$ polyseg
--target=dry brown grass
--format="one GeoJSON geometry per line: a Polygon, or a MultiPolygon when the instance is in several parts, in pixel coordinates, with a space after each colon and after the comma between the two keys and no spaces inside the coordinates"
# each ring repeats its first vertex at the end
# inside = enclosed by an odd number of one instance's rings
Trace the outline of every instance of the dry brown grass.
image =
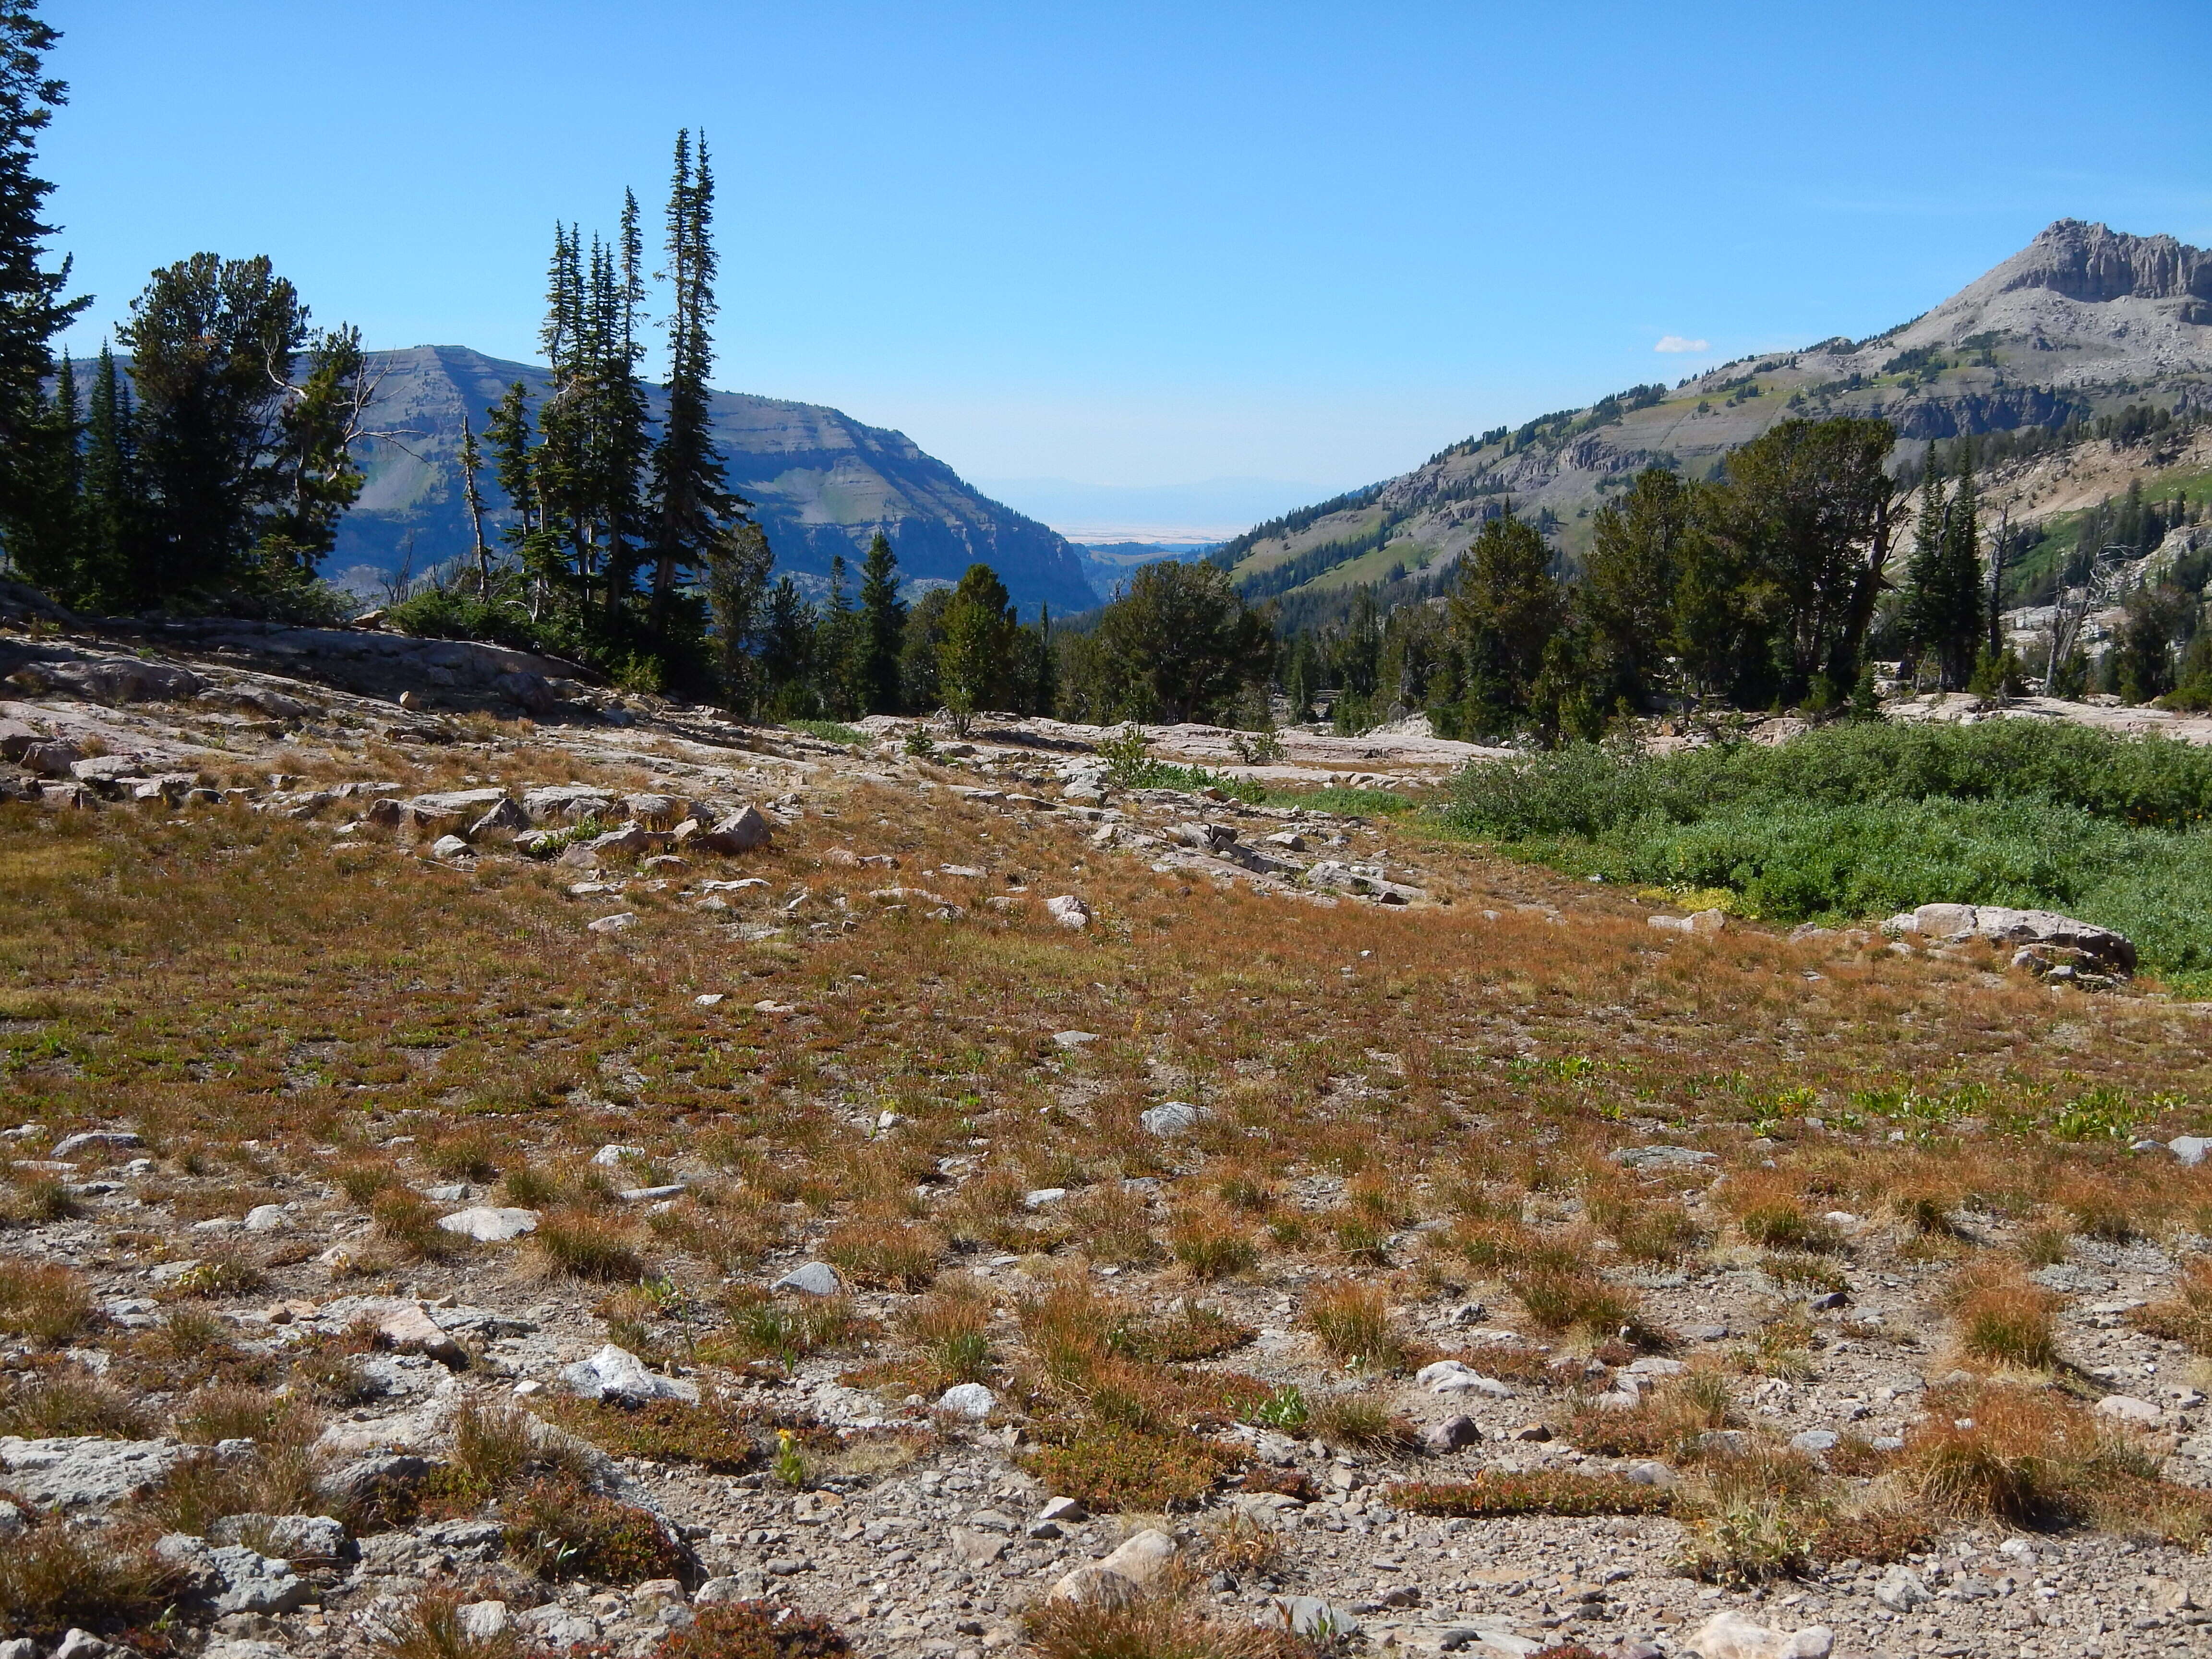
{"type": "Polygon", "coordinates": [[[1976,1361],[2033,1370],[2047,1370],[2057,1363],[2055,1317],[2061,1298],[2029,1282],[2019,1263],[1996,1256],[1973,1262],[1959,1273],[1948,1295],[1961,1353],[1976,1361]]]}
{"type": "MultiPolygon", "coordinates": [[[[1026,909],[921,928],[855,910],[858,926],[746,951],[674,893],[628,895],[647,923],[617,943],[585,942],[558,872],[491,857],[468,871],[405,864],[380,848],[331,859],[325,830],[247,813],[55,815],[0,806],[0,975],[10,990],[4,1075],[52,1128],[131,1121],[161,1152],[163,1216],[235,1212],[248,1196],[333,1181],[356,1206],[391,1206],[386,1260],[434,1240],[387,1195],[457,1170],[548,1215],[526,1253],[556,1273],[619,1285],[665,1272],[693,1290],[755,1264],[763,1249],[825,1226],[855,1282],[916,1292],[935,1279],[949,1242],[1151,1267],[1169,1224],[1119,1176],[1181,1175],[1182,1279],[1221,1268],[1307,1296],[1307,1320],[1337,1358],[1381,1371],[1407,1358],[1383,1241],[1416,1216],[1455,1212],[1453,1249],[1413,1259],[1432,1294],[1459,1276],[1511,1285],[1533,1327],[1569,1348],[1662,1336],[1595,1261],[1601,1233],[1630,1261],[1668,1262],[1711,1243],[1712,1207],[1684,1206],[1719,1170],[1638,1176],[1607,1161],[1610,1147],[1663,1140],[1716,1150],[1729,1178],[1716,1192],[1740,1237],[1793,1275],[1833,1272],[1850,1260],[1819,1218],[1830,1207],[1895,1215],[1934,1254],[1964,1248],[1934,1224],[1960,1212],[2115,1238],[2197,1214],[2212,1187],[2160,1161],[2041,1135],[2053,1102],[2109,1089],[2155,1117],[2154,1097],[2212,1097],[2212,1047],[2175,1005],[1980,983],[1960,965],[1793,945],[1745,927],[1690,952],[1656,948],[1642,915],[1619,896],[1389,830],[1454,904],[1395,916],[1349,903],[1328,911],[1157,878],[1139,861],[1088,855],[1079,883],[1102,921],[1079,936],[1026,909]],[[731,1179],[633,1232],[586,1155],[608,1139],[707,1157],[731,1179]],[[1163,1146],[1134,1123],[1169,1088],[1218,1110],[1187,1142],[1163,1146]],[[860,1133],[854,1108],[891,1103],[907,1121],[888,1136],[860,1133]],[[1025,1182],[1079,1189],[1050,1213],[1020,1211],[1025,1182]],[[1337,1209],[1316,1211],[1303,1183],[1319,1175],[1346,1182],[1337,1209]],[[923,1204],[940,1159],[963,1170],[958,1198],[923,1204]],[[775,1022],[732,1013],[757,997],[800,1007],[775,1022]],[[735,984],[740,1003],[702,1011],[690,989],[735,984]],[[1237,1234],[1266,1249],[1240,1267],[1212,1241],[1237,1234]],[[1069,1026],[1107,1034],[1079,1051],[1049,1042],[1069,1026]]],[[[1234,1393],[1178,1369],[1233,1341],[1233,1328],[1160,1316],[1138,1273],[1136,1296],[1081,1342],[1054,1318],[989,1329],[989,1363],[1018,1377],[1065,1450],[1082,1440],[1132,1492],[1188,1452],[1166,1434],[1234,1393]]],[[[747,867],[805,878],[818,910],[880,878],[820,863],[828,845],[1042,873],[1072,862],[1065,826],[857,788],[747,867]]],[[[289,1363],[246,1353],[220,1325],[116,1338],[119,1381],[141,1389],[277,1388],[289,1363]]],[[[741,1297],[700,1355],[758,1364],[851,1339],[850,1314],[741,1297]]],[[[90,1329],[90,1302],[62,1275],[30,1297],[0,1268],[0,1319],[54,1345],[90,1329]]],[[[485,762],[391,749],[361,764],[426,788],[485,762]]],[[[1809,1327],[1774,1324],[1744,1362],[1781,1375],[1808,1364],[1809,1327]]],[[[179,1313],[235,1307],[255,1291],[217,1271],[179,1313]]],[[[576,775],[569,759],[525,750],[497,761],[508,777],[576,775]]],[[[2202,1285],[2191,1277],[2154,1319],[2191,1330],[2202,1285]]],[[[270,1258],[260,1267],[288,1295],[321,1285],[270,1258]]],[[[114,1245],[118,1268],[151,1265],[143,1241],[114,1245]]]]}

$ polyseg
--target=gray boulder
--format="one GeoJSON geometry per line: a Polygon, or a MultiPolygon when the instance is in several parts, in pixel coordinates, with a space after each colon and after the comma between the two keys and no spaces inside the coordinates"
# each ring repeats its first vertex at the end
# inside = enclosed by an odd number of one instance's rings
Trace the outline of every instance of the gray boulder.
{"type": "Polygon", "coordinates": [[[809,1261],[788,1273],[773,1283],[772,1290],[789,1290],[812,1296],[829,1296],[839,1293],[842,1288],[842,1281],[833,1267],[822,1261],[809,1261]]]}
{"type": "Polygon", "coordinates": [[[264,1556],[242,1545],[211,1546],[207,1540],[182,1533],[161,1537],[154,1547],[156,1556],[186,1576],[197,1596],[209,1603],[217,1614],[283,1613],[295,1610],[312,1597],[312,1588],[293,1571],[289,1561],[264,1556]]]}
{"type": "Polygon", "coordinates": [[[343,1523],[333,1516],[309,1515],[270,1515],[247,1513],[221,1517],[209,1525],[209,1542],[217,1545],[237,1545],[253,1536],[286,1560],[328,1562],[343,1559],[349,1553],[349,1537],[343,1523]]]}
{"type": "Polygon", "coordinates": [[[1945,942],[1981,939],[2033,949],[2075,954],[2111,973],[2130,975],[2136,968],[2136,949],[2127,937],[2113,930],[2045,910],[1936,902],[1892,917],[1883,924],[1884,931],[1945,942]]]}
{"type": "Polygon", "coordinates": [[[717,821],[713,826],[691,839],[690,843],[720,854],[732,854],[751,851],[769,845],[772,832],[767,819],[754,805],[748,805],[717,821]]]}

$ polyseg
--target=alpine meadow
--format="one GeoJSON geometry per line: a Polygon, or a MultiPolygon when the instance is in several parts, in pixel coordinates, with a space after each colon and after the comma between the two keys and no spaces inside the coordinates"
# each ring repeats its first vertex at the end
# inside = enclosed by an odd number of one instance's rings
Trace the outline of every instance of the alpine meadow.
{"type": "MultiPolygon", "coordinates": [[[[1945,223],[1873,159],[1896,109],[1800,19],[1725,20],[1728,78],[1675,86],[1685,133],[1731,135],[1690,254],[1590,262],[1528,212],[1493,112],[1541,89],[1564,155],[1609,97],[1611,156],[1647,143],[1595,37],[1511,54],[1529,20],[1395,0],[1359,26],[1491,84],[1442,99],[1402,52],[1382,84],[1324,17],[1066,19],[701,7],[210,9],[0,2],[0,1659],[2124,1659],[2212,1650],[2212,251],[2056,213],[2106,202],[2105,133],[2051,133],[2047,172],[1929,129],[1954,178],[1945,223]],[[1339,358],[1413,420],[1448,380],[1452,432],[1486,420],[1540,325],[1588,396],[1617,317],[1705,315],[1918,276],[1961,246],[2006,257],[1904,325],[1782,348],[1781,310],[1642,343],[1688,372],[1465,437],[1395,476],[1339,490],[1381,426],[1339,358]],[[1282,456],[1312,501],[1237,532],[1165,519],[1182,476],[1076,477],[1102,431],[1254,489],[1239,447],[1306,421],[1340,473],[1282,456]],[[1044,523],[854,409],[1012,477],[1143,500],[1157,523],[1044,523]],[[1461,214],[1579,307],[1571,325],[1453,240],[1461,214]],[[1820,211],[1746,207],[1737,162],[1800,170],[1820,211]],[[91,271],[185,224],[133,298],[82,292],[91,271]],[[455,343],[404,346],[400,243],[455,343]],[[1829,120],[1870,146],[1848,192],[1814,175],[1829,120]],[[1990,242],[1976,197],[2013,191],[2036,216],[1990,242]],[[165,185],[204,144],[240,149],[236,169],[165,185]],[[844,407],[755,391],[799,366],[844,407]],[[1458,311],[1391,313],[1437,270],[1458,311]]],[[[2203,80],[2201,19],[2080,20],[2142,35],[2138,130],[2177,64],[2203,80]]],[[[2045,21],[1989,14],[1994,52],[2045,21]]]]}

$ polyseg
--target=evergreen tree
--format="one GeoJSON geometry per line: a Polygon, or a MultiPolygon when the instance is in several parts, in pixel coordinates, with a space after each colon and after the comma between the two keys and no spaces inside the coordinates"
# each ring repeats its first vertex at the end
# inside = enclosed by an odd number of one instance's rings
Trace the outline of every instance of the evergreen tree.
{"type": "Polygon", "coordinates": [[[0,545],[25,568],[57,566],[73,582],[79,559],[76,499],[66,484],[73,465],[75,410],[60,410],[44,389],[52,366],[51,342],[91,300],[61,300],[70,271],[68,259],[51,271],[45,265],[47,240],[56,231],[42,216],[52,185],[34,173],[37,139],[67,94],[64,83],[45,74],[45,58],[60,36],[39,17],[35,0],[0,4],[0,545]]]}
{"type": "Polygon", "coordinates": [[[156,600],[223,588],[278,586],[307,575],[332,543],[337,520],[358,492],[361,478],[349,455],[362,400],[359,335],[345,327],[317,336],[291,283],[275,275],[266,257],[232,261],[204,252],[155,272],[118,336],[133,352],[135,470],[139,516],[125,586],[133,599],[156,600]],[[302,348],[310,350],[308,375],[295,387],[293,374],[302,348]]]}
{"type": "Polygon", "coordinates": [[[847,592],[845,562],[842,555],[833,555],[827,601],[820,614],[814,653],[819,692],[836,719],[851,719],[862,712],[853,672],[858,659],[859,617],[847,592]]]}
{"type": "Polygon", "coordinates": [[[1012,605],[1002,581],[988,566],[975,562],[964,573],[945,611],[943,639],[939,649],[939,672],[945,702],[957,734],[964,736],[975,713],[1006,702],[1012,647],[1018,629],[1012,605]]]}
{"type": "Polygon", "coordinates": [[[134,556],[131,545],[138,521],[134,410],[127,380],[119,373],[110,348],[103,343],[88,404],[82,475],[82,585],[88,599],[118,604],[128,596],[134,556]]]}
{"type": "Polygon", "coordinates": [[[818,621],[814,607],[805,599],[788,574],[780,577],[768,591],[759,634],[758,667],[762,699],[771,714],[785,717],[811,714],[817,705],[811,686],[818,621]]]}
{"type": "Polygon", "coordinates": [[[943,698],[939,671],[939,653],[943,641],[945,613],[951,601],[951,589],[933,586],[909,607],[901,653],[902,699],[908,710],[927,714],[943,707],[943,698]]]}
{"type": "Polygon", "coordinates": [[[22,442],[15,447],[13,475],[5,484],[15,507],[8,520],[5,546],[15,568],[33,583],[75,604],[94,597],[87,576],[81,497],[80,425],[73,364],[65,355],[58,368],[56,391],[50,400],[41,388],[30,405],[32,416],[22,442]]]}
{"type": "Polygon", "coordinates": [[[1923,481],[1921,502],[1916,520],[1913,550],[1907,565],[1903,617],[1909,638],[1927,663],[1933,664],[1939,689],[1948,691],[1967,686],[1984,635],[1978,512],[1971,473],[1961,477],[1955,490],[1948,490],[1942,473],[1932,467],[1923,481]]]}
{"type": "Polygon", "coordinates": [[[897,561],[888,538],[879,530],[873,537],[863,563],[854,682],[866,714],[896,714],[901,708],[901,651],[906,629],[907,607],[898,596],[897,561]]]}
{"type": "Polygon", "coordinates": [[[1465,664],[1465,693],[1459,723],[1462,734],[1472,737],[1503,735],[1522,722],[1547,647],[1566,614],[1565,596],[1550,572],[1550,550],[1534,527],[1509,514],[1488,521],[1461,560],[1446,611],[1465,664]]]}
{"type": "Polygon", "coordinates": [[[750,652],[754,636],[760,625],[763,602],[774,559],[765,534],[757,523],[749,518],[734,520],[717,534],[705,560],[705,585],[713,622],[716,671],[727,705],[743,714],[753,711],[763,696],[763,673],[750,652]]]}
{"type": "Polygon", "coordinates": [[[1580,592],[1581,603],[1618,671],[1612,692],[1640,703],[1653,695],[1666,678],[1677,593],[1700,549],[1692,546],[1705,535],[1698,517],[1698,489],[1662,468],[1650,467],[1640,473],[1620,501],[1601,507],[1594,520],[1594,538],[1580,592]]]}
{"type": "Polygon", "coordinates": [[[666,628],[668,606],[680,569],[696,569],[737,544],[727,540],[732,516],[751,505],[729,490],[724,465],[712,439],[709,376],[713,361],[711,325],[717,307],[714,287],[718,264],[711,238],[714,186],[707,143],[702,134],[694,161],[688,130],[678,133],[666,219],[666,276],[672,285],[666,410],[660,438],[653,453],[650,508],[653,560],[653,617],[657,633],[666,628]]]}

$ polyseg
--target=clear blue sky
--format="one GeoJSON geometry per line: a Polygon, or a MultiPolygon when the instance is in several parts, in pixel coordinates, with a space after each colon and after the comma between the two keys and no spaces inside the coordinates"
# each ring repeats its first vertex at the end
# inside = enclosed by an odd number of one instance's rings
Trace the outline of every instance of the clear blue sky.
{"type": "Polygon", "coordinates": [[[199,249],[272,255],[324,319],[358,322],[374,346],[461,342],[502,356],[532,356],[550,224],[611,228],[626,183],[657,216],[676,127],[707,128],[719,158],[723,272],[720,385],[826,403],[908,434],[969,476],[1159,487],[1231,476],[1331,490],[1397,471],[1470,432],[1735,356],[1836,333],[1871,333],[1923,311],[2063,215],[2212,242],[2212,7],[2199,0],[1687,3],[1036,4],[708,3],[700,0],[46,0],[72,96],[44,147],[65,246],[97,303],[73,342],[94,346],[154,266],[199,249]],[[1667,336],[1710,343],[1705,355],[1655,351],[1667,336]]]}

